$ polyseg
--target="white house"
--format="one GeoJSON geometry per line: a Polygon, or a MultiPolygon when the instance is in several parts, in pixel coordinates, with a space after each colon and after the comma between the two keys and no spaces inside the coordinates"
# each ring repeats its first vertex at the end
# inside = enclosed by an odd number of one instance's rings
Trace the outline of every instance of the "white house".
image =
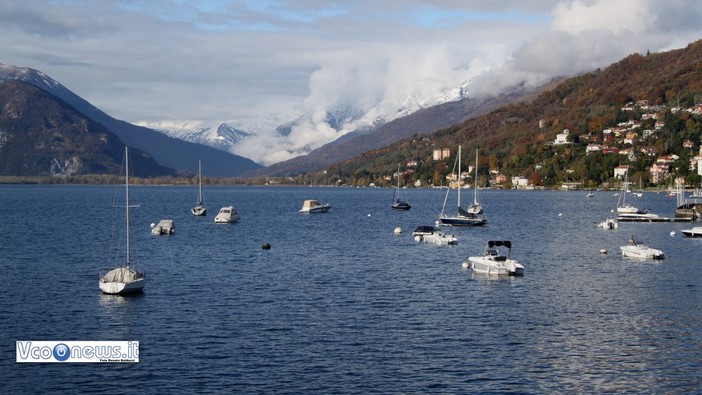
{"type": "Polygon", "coordinates": [[[620,165],[614,168],[614,177],[617,178],[621,178],[619,179],[625,178],[626,175],[628,171],[629,167],[628,165],[620,165]]]}
{"type": "Polygon", "coordinates": [[[568,138],[569,134],[569,129],[564,129],[562,133],[556,135],[556,137],[553,144],[556,145],[560,145],[569,144],[568,138]]]}

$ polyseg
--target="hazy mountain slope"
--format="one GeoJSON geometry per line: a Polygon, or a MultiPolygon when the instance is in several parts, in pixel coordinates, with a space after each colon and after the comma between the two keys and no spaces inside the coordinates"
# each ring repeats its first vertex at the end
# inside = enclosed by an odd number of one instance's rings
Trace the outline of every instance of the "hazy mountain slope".
{"type": "Polygon", "coordinates": [[[11,79],[26,81],[58,97],[92,120],[103,125],[118,136],[129,146],[136,147],[148,152],[162,165],[176,169],[182,169],[196,173],[198,160],[203,160],[203,174],[207,176],[222,177],[231,177],[236,176],[243,172],[252,170],[262,167],[251,160],[209,147],[172,138],[154,130],[134,125],[111,117],[43,73],[36,70],[0,64],[0,81],[11,79]]]}
{"type": "MultiPolygon", "coordinates": [[[[66,176],[92,174],[119,174],[124,153],[124,143],[104,126],[89,119],[68,104],[34,85],[18,80],[0,81],[0,174],[14,176],[66,176]]],[[[148,153],[138,149],[133,149],[130,155],[136,176],[145,177],[176,175],[176,171],[165,167],[156,162],[148,153]]]]}
{"type": "Polygon", "coordinates": [[[531,92],[516,90],[514,92],[496,97],[477,99],[469,98],[457,101],[448,102],[420,110],[404,117],[398,118],[383,125],[368,133],[361,134],[352,138],[346,137],[327,144],[313,151],[308,155],[291,159],[271,166],[243,174],[243,176],[286,176],[317,171],[324,167],[394,143],[399,140],[415,135],[428,134],[440,128],[460,123],[468,119],[485,114],[492,110],[512,101],[528,97],[531,92]]]}

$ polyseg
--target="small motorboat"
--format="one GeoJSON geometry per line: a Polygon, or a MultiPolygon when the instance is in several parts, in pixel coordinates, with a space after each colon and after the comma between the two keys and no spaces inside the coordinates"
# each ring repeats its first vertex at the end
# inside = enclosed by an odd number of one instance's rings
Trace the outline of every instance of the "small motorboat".
{"type": "Polygon", "coordinates": [[[238,221],[240,217],[236,209],[232,206],[225,206],[227,207],[222,207],[216,217],[214,218],[214,222],[222,224],[231,223],[238,221]]]}
{"type": "Polygon", "coordinates": [[[618,224],[618,220],[616,219],[609,218],[598,224],[598,227],[600,227],[604,229],[617,229],[619,225],[618,224]]]}
{"type": "Polygon", "coordinates": [[[328,212],[331,207],[329,203],[322,204],[317,200],[311,199],[309,200],[305,200],[302,207],[298,212],[305,213],[324,213],[328,212]]]}
{"type": "Polygon", "coordinates": [[[698,226],[690,229],[681,230],[684,236],[689,237],[695,238],[696,237],[702,237],[702,226],[698,226]]]}
{"type": "Polygon", "coordinates": [[[413,231],[412,235],[417,242],[422,242],[430,244],[439,245],[453,245],[457,244],[457,238],[453,235],[447,234],[433,226],[428,226],[419,226],[413,231]]]}
{"type": "Polygon", "coordinates": [[[155,235],[169,235],[174,234],[175,226],[173,220],[168,220],[164,219],[159,221],[158,224],[151,224],[151,233],[155,235]]]}
{"type": "Polygon", "coordinates": [[[505,240],[489,240],[482,256],[470,256],[467,261],[463,263],[463,267],[472,269],[476,273],[480,273],[490,275],[498,275],[521,276],[524,272],[524,266],[517,261],[509,257],[512,245],[511,241],[505,240]],[[499,247],[503,247],[507,250],[506,254],[501,253],[499,247]]]}
{"type": "Polygon", "coordinates": [[[664,259],[665,257],[664,253],[661,250],[652,248],[647,246],[643,243],[636,240],[632,237],[628,242],[628,244],[620,247],[623,257],[635,258],[640,259],[664,259]]]}

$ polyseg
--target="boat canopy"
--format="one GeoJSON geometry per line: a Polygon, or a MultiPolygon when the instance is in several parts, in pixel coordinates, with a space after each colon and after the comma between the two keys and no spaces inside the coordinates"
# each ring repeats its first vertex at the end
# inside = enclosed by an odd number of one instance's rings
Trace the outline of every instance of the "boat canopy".
{"type": "Polygon", "coordinates": [[[422,226],[418,226],[415,230],[414,232],[430,233],[433,234],[435,230],[436,229],[432,226],[424,225],[422,226]]]}
{"type": "Polygon", "coordinates": [[[303,208],[307,208],[316,206],[320,204],[318,200],[305,200],[303,204],[303,208]]]}
{"type": "Polygon", "coordinates": [[[505,240],[491,240],[489,241],[488,242],[488,248],[498,247],[503,246],[507,248],[511,249],[511,241],[505,240]]]}

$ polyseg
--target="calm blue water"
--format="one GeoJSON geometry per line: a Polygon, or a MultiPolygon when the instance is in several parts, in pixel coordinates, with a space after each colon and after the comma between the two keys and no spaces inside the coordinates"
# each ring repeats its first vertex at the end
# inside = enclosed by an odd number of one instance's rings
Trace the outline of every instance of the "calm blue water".
{"type": "MultiPolygon", "coordinates": [[[[101,295],[97,282],[98,273],[110,267],[108,260],[114,240],[114,187],[78,186],[0,186],[0,311],[0,393],[96,392],[111,393],[466,393],[479,392],[546,393],[700,393],[702,365],[702,240],[683,238],[679,230],[691,227],[690,223],[622,224],[614,232],[595,227],[616,206],[616,197],[604,191],[589,199],[581,192],[483,191],[480,196],[490,221],[486,227],[447,229],[460,238],[457,247],[439,247],[415,243],[410,232],[418,225],[433,224],[442,206],[444,190],[408,190],[409,213],[390,210],[391,189],[206,187],[207,218],[193,218],[188,212],[196,197],[195,187],[132,187],[131,199],[142,205],[132,215],[134,259],[146,272],[149,280],[143,296],[125,297],[101,295]],[[15,364],[15,340],[139,340],[141,361],[136,364],[15,364]],[[526,265],[525,277],[492,279],[461,269],[463,259],[481,253],[488,239],[512,239],[514,257],[526,265]],[[618,250],[633,235],[670,256],[663,262],[624,260],[618,250]],[[243,217],[236,225],[214,225],[213,219],[219,207],[234,204],[243,217]],[[297,212],[304,199],[315,198],[334,205],[328,214],[304,215],[297,212]],[[164,218],[175,219],[175,236],[151,236],[148,224],[164,218]],[[392,233],[398,225],[405,231],[401,236],[392,233]],[[260,249],[263,242],[270,242],[271,250],[260,249]]],[[[662,194],[648,193],[634,202],[657,213],[673,216],[675,201],[662,194]]]]}

